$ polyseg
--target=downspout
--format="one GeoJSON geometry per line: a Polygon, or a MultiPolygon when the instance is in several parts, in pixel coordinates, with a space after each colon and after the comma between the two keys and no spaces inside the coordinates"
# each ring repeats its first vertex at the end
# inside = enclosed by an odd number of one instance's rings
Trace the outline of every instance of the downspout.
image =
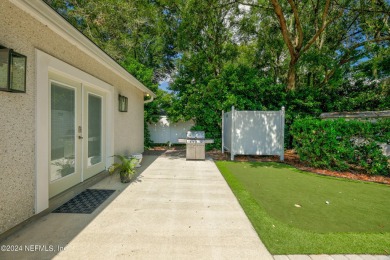
{"type": "Polygon", "coordinates": [[[146,100],[144,100],[144,104],[146,104],[151,102],[155,99],[154,98],[152,95],[146,94],[147,97],[150,97],[150,99],[146,100]]]}

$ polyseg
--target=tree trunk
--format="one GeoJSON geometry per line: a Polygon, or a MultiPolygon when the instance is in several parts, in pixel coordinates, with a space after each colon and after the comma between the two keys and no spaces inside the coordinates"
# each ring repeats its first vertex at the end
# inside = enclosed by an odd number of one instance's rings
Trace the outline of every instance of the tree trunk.
{"type": "Polygon", "coordinates": [[[294,90],[296,86],[296,72],[295,68],[296,62],[293,60],[291,60],[289,64],[288,77],[288,82],[287,89],[290,90],[294,90]]]}

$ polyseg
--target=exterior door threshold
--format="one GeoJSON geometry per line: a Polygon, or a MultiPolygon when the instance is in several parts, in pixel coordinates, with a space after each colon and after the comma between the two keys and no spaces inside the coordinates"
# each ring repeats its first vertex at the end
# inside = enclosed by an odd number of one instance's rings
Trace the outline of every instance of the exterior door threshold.
{"type": "Polygon", "coordinates": [[[85,190],[99,182],[110,174],[107,171],[103,171],[86,180],[68,189],[53,197],[49,200],[49,207],[47,211],[51,212],[66,202],[85,190]]]}
{"type": "Polygon", "coordinates": [[[103,171],[86,180],[85,181],[74,186],[55,196],[49,200],[49,208],[39,213],[34,215],[12,228],[6,231],[0,235],[0,242],[19,231],[25,227],[29,224],[46,215],[50,213],[57,208],[69,200],[85,190],[99,182],[110,175],[107,171],[103,171]]]}

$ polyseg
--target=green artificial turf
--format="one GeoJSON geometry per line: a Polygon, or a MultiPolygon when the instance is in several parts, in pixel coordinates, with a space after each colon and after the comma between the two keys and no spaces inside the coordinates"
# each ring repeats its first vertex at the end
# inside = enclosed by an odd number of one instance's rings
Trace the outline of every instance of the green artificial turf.
{"type": "Polygon", "coordinates": [[[265,163],[231,162],[220,161],[216,164],[229,184],[264,243],[272,254],[390,254],[390,187],[386,185],[354,181],[318,175],[301,171],[287,165],[278,163],[265,163]]]}

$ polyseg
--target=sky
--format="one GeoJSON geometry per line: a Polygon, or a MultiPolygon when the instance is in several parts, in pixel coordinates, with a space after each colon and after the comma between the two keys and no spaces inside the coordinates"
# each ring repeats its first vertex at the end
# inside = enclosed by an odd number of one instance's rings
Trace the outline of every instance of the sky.
{"type": "Polygon", "coordinates": [[[159,88],[165,91],[170,91],[167,89],[169,85],[169,82],[167,81],[160,81],[159,84],[159,88]]]}
{"type": "Polygon", "coordinates": [[[169,85],[169,82],[172,82],[172,79],[170,75],[165,75],[167,76],[160,81],[159,82],[159,89],[169,92],[173,92],[172,91],[168,89],[169,85]]]}

